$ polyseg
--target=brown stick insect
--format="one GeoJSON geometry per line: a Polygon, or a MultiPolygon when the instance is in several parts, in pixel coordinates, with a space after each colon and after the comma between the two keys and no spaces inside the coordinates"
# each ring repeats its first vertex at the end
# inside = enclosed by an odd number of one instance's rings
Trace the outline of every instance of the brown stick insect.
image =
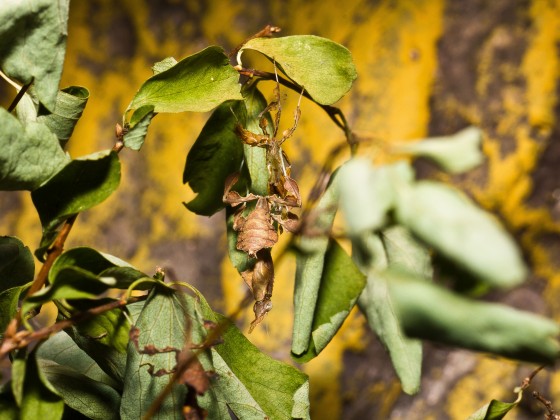
{"type": "Polygon", "coordinates": [[[301,198],[297,182],[290,177],[291,165],[281,146],[296,130],[301,113],[300,105],[303,89],[294,114],[294,123],[292,127],[284,131],[281,138],[277,138],[281,114],[280,89],[275,65],[276,85],[275,98],[259,115],[259,124],[262,134],[256,134],[237,124],[234,131],[244,143],[251,146],[265,148],[268,173],[268,196],[263,196],[250,193],[244,196],[232,190],[239,178],[239,173],[235,173],[226,178],[223,202],[239,208],[235,214],[233,227],[238,233],[236,248],[257,260],[253,267],[241,273],[243,278],[251,290],[256,301],[254,306],[255,320],[251,323],[250,332],[272,308],[271,298],[274,279],[274,270],[270,250],[278,240],[278,234],[284,229],[293,232],[297,230],[298,218],[291,210],[295,207],[301,207],[301,198]],[[265,115],[272,111],[276,111],[273,132],[268,134],[268,121],[265,115]],[[242,215],[247,203],[256,200],[255,208],[246,216],[242,215]]]}

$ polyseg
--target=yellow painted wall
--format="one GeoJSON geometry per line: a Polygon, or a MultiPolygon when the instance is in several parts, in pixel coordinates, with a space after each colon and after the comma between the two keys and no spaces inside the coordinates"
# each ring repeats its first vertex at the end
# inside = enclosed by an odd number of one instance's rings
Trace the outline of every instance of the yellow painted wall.
{"type": "MultiPolygon", "coordinates": [[[[387,142],[427,136],[432,115],[429,98],[440,93],[436,90],[438,74],[438,40],[447,33],[445,0],[385,0],[377,1],[341,0],[256,2],[244,0],[166,1],[176,9],[167,14],[158,12],[157,2],[133,0],[101,0],[86,2],[74,0],[71,6],[68,49],[62,85],[83,85],[91,90],[91,99],[68,147],[73,157],[112,147],[115,124],[142,82],[150,76],[152,63],[171,55],[179,59],[214,43],[230,49],[268,22],[283,27],[282,35],[316,34],[346,45],[353,53],[359,76],[352,93],[338,103],[360,136],[380,138],[387,142]]],[[[485,138],[484,149],[489,163],[485,170],[464,180],[465,188],[486,207],[498,211],[509,227],[518,233],[539,277],[549,281],[544,294],[555,318],[560,322],[560,306],[556,298],[560,290],[560,278],[552,251],[541,243],[542,234],[560,234],[558,223],[547,208],[530,206],[527,201],[534,187],[532,177],[557,121],[557,98],[559,62],[557,45],[560,39],[560,1],[533,1],[524,12],[530,25],[522,35],[526,42],[521,67],[496,69],[492,64],[492,44],[480,49],[476,70],[477,94],[482,101],[495,94],[488,88],[497,77],[522,78],[526,83],[524,89],[506,84],[498,100],[504,116],[496,130],[485,138]],[[501,143],[504,135],[513,137],[515,144],[510,153],[502,154],[501,143]]],[[[104,204],[79,218],[68,245],[101,245],[105,251],[119,256],[130,251],[129,262],[148,272],[175,260],[155,257],[152,249],[166,245],[184,248],[189,241],[202,241],[199,256],[204,259],[204,239],[217,233],[211,224],[222,223],[221,215],[209,221],[187,212],[181,203],[193,197],[182,183],[184,159],[208,115],[192,114],[158,115],[152,124],[147,141],[140,153],[122,152],[123,174],[120,190],[104,204]],[[140,229],[125,232],[135,245],[106,236],[120,225],[140,229]]],[[[445,410],[450,418],[462,418],[492,398],[506,397],[517,381],[517,369],[512,363],[477,356],[472,373],[450,384],[445,405],[430,406],[429,402],[418,402],[416,411],[397,418],[439,418],[445,410]]],[[[340,382],[344,352],[364,350],[367,325],[359,314],[354,312],[340,333],[318,359],[302,367],[311,376],[312,414],[317,419],[342,419],[344,391],[340,382]]],[[[286,147],[305,195],[329,150],[344,138],[317,106],[303,102],[300,126],[286,147]]],[[[277,358],[289,361],[294,263],[285,259],[277,269],[273,311],[249,338],[262,349],[277,358]]],[[[17,235],[33,247],[38,243],[39,224],[30,200],[24,198],[22,208],[1,220],[2,232],[17,235]]],[[[224,300],[214,302],[227,313],[236,306],[246,290],[242,281],[225,256],[220,262],[222,284],[215,284],[224,300]]],[[[398,383],[394,380],[369,384],[371,405],[381,403],[377,418],[388,418],[399,395],[398,383]]],[[[484,110],[450,101],[449,114],[460,114],[471,123],[482,123],[484,110]]],[[[560,402],[560,374],[554,374],[551,398],[560,402]]],[[[499,21],[488,43],[499,41],[499,21]]],[[[291,110],[297,97],[288,95],[287,108],[291,110]]],[[[180,278],[201,285],[205,278],[180,278]]],[[[437,381],[437,371],[430,371],[430,381],[437,381]]],[[[252,316],[249,310],[243,321],[246,327],[252,316]]],[[[429,389],[418,398],[425,399],[429,389]]]]}

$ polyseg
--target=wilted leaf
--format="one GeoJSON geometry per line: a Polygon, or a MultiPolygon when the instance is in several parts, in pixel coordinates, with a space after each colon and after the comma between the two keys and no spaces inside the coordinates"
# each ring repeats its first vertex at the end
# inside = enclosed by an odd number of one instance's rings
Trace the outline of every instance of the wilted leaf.
{"type": "Polygon", "coordinates": [[[503,305],[476,301],[465,298],[415,276],[409,273],[389,270],[380,274],[386,279],[394,306],[402,326],[407,335],[469,349],[488,352],[507,357],[542,364],[553,363],[560,355],[560,347],[558,340],[560,328],[555,322],[535,314],[514,309],[503,305]]]}
{"type": "Polygon", "coordinates": [[[305,89],[316,102],[326,105],[332,104],[340,99],[350,88],[357,75],[350,51],[339,44],[327,39],[311,35],[297,35],[277,38],[256,38],[251,40],[243,46],[239,53],[238,62],[244,49],[252,49],[260,52],[276,62],[289,78],[305,89]]]}
{"type": "Polygon", "coordinates": [[[7,236],[0,236],[0,292],[16,286],[21,286],[33,280],[35,266],[33,257],[28,247],[23,244],[19,238],[7,236]]]}
{"type": "Polygon", "coordinates": [[[241,100],[240,87],[238,80],[239,76],[236,70],[229,64],[229,60],[221,47],[212,46],[186,58],[166,70],[156,74],[147,80],[141,87],[127,109],[137,109],[146,105],[152,105],[156,113],[167,112],[182,112],[186,111],[203,112],[209,111],[228,100],[241,100]]]}
{"type": "MultiPolygon", "coordinates": [[[[408,338],[402,330],[392,297],[389,293],[387,281],[380,273],[383,269],[393,264],[394,253],[389,254],[385,249],[383,243],[379,237],[373,233],[369,233],[361,238],[362,253],[367,255],[361,268],[367,275],[367,283],[358,301],[360,308],[364,313],[371,328],[377,335],[388,351],[395,370],[401,382],[403,391],[409,394],[414,394],[419,391],[421,375],[422,355],[422,345],[420,341],[408,338]]],[[[397,263],[413,269],[422,265],[417,263],[423,260],[412,253],[408,260],[404,258],[397,263]]],[[[404,242],[403,247],[406,247],[406,242],[399,240],[398,236],[388,233],[395,238],[396,244],[404,242]]],[[[354,240],[353,249],[355,250],[357,240],[354,240]]]]}
{"type": "Polygon", "coordinates": [[[38,122],[44,123],[57,137],[60,143],[61,147],[65,147],[67,142],[73,133],[74,128],[82,114],[89,98],[89,92],[85,87],[72,86],[59,91],[56,100],[56,105],[53,113],[45,112],[39,112],[38,122]]]}
{"type": "Polygon", "coordinates": [[[120,179],[120,163],[116,152],[104,151],[73,160],[45,184],[32,193],[32,200],[39,214],[43,230],[43,236],[41,240],[40,248],[36,251],[36,256],[42,261],[44,253],[56,236],[56,232],[61,223],[70,217],[97,205],[109,197],[118,186],[120,179]]]}
{"type": "Polygon", "coordinates": [[[0,107],[0,125],[2,129],[2,135],[0,139],[0,148],[2,152],[0,156],[0,190],[33,190],[61,170],[70,160],[60,146],[57,137],[50,131],[46,125],[38,122],[28,122],[25,127],[13,116],[4,109],[0,107]]]}
{"type": "Polygon", "coordinates": [[[330,231],[338,208],[339,194],[337,175],[331,178],[330,184],[310,215],[310,219],[313,223],[309,228],[316,231],[311,235],[303,235],[297,245],[302,250],[296,254],[296,271],[294,293],[294,323],[292,335],[292,353],[297,356],[304,354],[309,348],[315,311],[325,262],[325,254],[328,248],[330,231]]]}
{"type": "Polygon", "coordinates": [[[474,168],[482,163],[484,158],[481,150],[482,132],[477,127],[468,127],[451,136],[432,138],[417,142],[398,145],[395,149],[399,152],[422,156],[426,157],[432,160],[445,170],[451,173],[460,173],[468,171],[474,168]]]}
{"type": "Polygon", "coordinates": [[[312,340],[306,352],[294,358],[299,362],[306,362],[317,356],[333,338],[350,312],[363,289],[366,284],[365,277],[359,270],[351,259],[334,239],[324,255],[324,264],[320,284],[319,292],[314,313],[312,331],[312,340]]]}
{"type": "Polygon", "coordinates": [[[434,248],[445,257],[457,263],[491,286],[504,287],[512,287],[521,283],[525,278],[527,271],[518,248],[506,231],[492,216],[474,205],[468,198],[449,186],[427,181],[422,181],[408,188],[400,190],[396,215],[398,221],[406,226],[419,238],[434,248]]]}
{"type": "Polygon", "coordinates": [[[18,80],[22,84],[33,82],[36,94],[39,99],[49,110],[54,111],[59,83],[62,71],[66,46],[69,0],[27,0],[23,1],[1,1],[0,6],[0,69],[11,78],[18,80]]]}
{"type": "Polygon", "coordinates": [[[38,359],[39,365],[48,380],[61,396],[66,404],[70,407],[91,419],[97,419],[101,420],[110,419],[119,419],[118,413],[120,401],[120,396],[118,392],[107,384],[96,381],[81,373],[74,368],[67,365],[61,365],[53,361],[38,359]]]}
{"type": "Polygon", "coordinates": [[[187,208],[197,214],[209,216],[222,209],[225,205],[222,200],[224,194],[225,178],[239,170],[243,159],[243,148],[242,143],[235,133],[234,127],[237,122],[236,118],[244,118],[246,113],[244,103],[240,101],[223,103],[214,111],[202,130],[187,156],[183,177],[183,183],[188,183],[192,190],[198,194],[193,200],[185,204],[187,208]]]}

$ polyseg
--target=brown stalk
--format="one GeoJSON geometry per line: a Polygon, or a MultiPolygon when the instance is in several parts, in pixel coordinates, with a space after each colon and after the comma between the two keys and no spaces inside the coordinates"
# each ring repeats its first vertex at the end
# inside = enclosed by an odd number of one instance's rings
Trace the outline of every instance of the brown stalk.
{"type": "Polygon", "coordinates": [[[8,108],[8,112],[12,112],[15,108],[19,102],[31,85],[33,81],[32,79],[32,81],[25,85],[21,87],[21,88],[8,108]]]}

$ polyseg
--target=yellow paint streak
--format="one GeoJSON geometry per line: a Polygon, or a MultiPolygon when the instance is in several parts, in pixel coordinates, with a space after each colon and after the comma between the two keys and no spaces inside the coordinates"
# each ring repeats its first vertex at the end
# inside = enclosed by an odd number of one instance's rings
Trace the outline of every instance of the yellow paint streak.
{"type": "Polygon", "coordinates": [[[531,45],[522,64],[522,72],[527,76],[527,86],[528,112],[529,122],[532,126],[549,129],[556,123],[554,109],[557,102],[556,89],[560,66],[557,46],[560,39],[560,1],[552,1],[536,0],[531,2],[530,14],[534,28],[534,34],[531,41],[531,45]]]}

